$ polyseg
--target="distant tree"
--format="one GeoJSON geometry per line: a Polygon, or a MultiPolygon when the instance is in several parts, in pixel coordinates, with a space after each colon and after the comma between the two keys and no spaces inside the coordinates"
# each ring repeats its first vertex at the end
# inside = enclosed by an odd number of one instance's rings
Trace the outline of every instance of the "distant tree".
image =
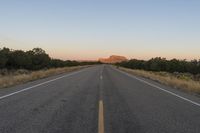
{"type": "Polygon", "coordinates": [[[32,51],[34,55],[41,55],[46,54],[45,50],[44,50],[40,48],[33,48],[32,51]]]}
{"type": "Polygon", "coordinates": [[[5,68],[8,61],[8,56],[10,52],[10,49],[8,48],[3,47],[5,48],[1,49],[0,50],[0,68],[5,68]]]}
{"type": "Polygon", "coordinates": [[[200,59],[199,61],[195,60],[190,61],[182,60],[173,59],[171,60],[166,60],[165,58],[157,57],[155,58],[153,58],[147,61],[142,60],[132,59],[131,60],[119,63],[116,64],[119,66],[121,66],[134,69],[142,69],[152,71],[160,71],[175,72],[188,72],[194,74],[200,74],[200,59]]]}
{"type": "Polygon", "coordinates": [[[36,70],[40,69],[47,68],[49,67],[51,58],[50,58],[48,54],[46,54],[46,53],[43,49],[39,48],[34,48],[33,50],[29,51],[27,51],[27,55],[31,58],[32,66],[30,69],[36,70]]]}
{"type": "Polygon", "coordinates": [[[154,71],[165,71],[166,70],[166,66],[167,62],[165,58],[157,57],[155,58],[153,58],[148,61],[147,60],[148,68],[149,70],[154,71]]]}
{"type": "Polygon", "coordinates": [[[191,73],[196,74],[199,72],[200,72],[199,69],[199,64],[197,60],[192,60],[191,62],[187,63],[187,66],[186,71],[191,73]]]}
{"type": "Polygon", "coordinates": [[[51,59],[50,64],[50,66],[55,68],[58,67],[62,67],[66,66],[66,65],[65,61],[58,59],[51,59]]]}
{"type": "Polygon", "coordinates": [[[49,56],[43,49],[39,48],[35,48],[31,50],[27,51],[17,50],[11,50],[8,48],[2,48],[4,49],[0,49],[0,69],[4,68],[11,69],[21,69],[36,70],[53,67],[55,68],[58,67],[72,66],[83,65],[89,65],[98,64],[101,62],[85,62],[71,61],[69,60],[65,61],[58,59],[51,59],[49,56]]]}
{"type": "Polygon", "coordinates": [[[9,56],[9,60],[8,60],[7,64],[9,68],[22,69],[22,68],[25,69],[29,68],[31,64],[31,60],[30,57],[26,54],[27,53],[21,50],[16,50],[11,52],[10,52],[9,56]]]}

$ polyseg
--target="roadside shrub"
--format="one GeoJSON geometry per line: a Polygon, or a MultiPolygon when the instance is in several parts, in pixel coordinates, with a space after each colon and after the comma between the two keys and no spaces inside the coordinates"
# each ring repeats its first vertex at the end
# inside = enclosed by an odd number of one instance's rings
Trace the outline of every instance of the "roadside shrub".
{"type": "Polygon", "coordinates": [[[128,68],[135,69],[139,69],[151,71],[164,71],[172,73],[178,72],[179,73],[190,73],[196,75],[200,74],[200,59],[199,61],[195,60],[188,61],[184,60],[173,59],[171,60],[166,60],[165,58],[157,57],[146,61],[142,60],[132,59],[131,60],[119,63],[116,64],[116,65],[128,68]]]}

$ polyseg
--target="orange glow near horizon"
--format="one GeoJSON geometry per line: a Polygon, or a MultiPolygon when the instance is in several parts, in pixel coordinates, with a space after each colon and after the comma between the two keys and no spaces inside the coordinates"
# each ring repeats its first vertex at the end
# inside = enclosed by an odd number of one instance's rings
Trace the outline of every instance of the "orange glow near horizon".
{"type": "Polygon", "coordinates": [[[98,60],[100,58],[106,58],[110,56],[111,55],[117,55],[124,56],[128,59],[135,59],[148,60],[152,58],[158,57],[165,58],[168,60],[176,58],[177,59],[184,60],[182,59],[191,60],[195,59],[199,60],[200,58],[197,54],[187,53],[183,55],[185,56],[174,54],[176,53],[172,53],[166,54],[168,53],[163,54],[160,56],[162,54],[156,53],[145,53],[147,54],[139,53],[132,54],[114,53],[110,52],[110,55],[109,53],[105,54],[98,54],[94,52],[88,53],[82,52],[76,52],[78,53],[77,55],[73,53],[60,53],[55,52],[53,53],[49,53],[49,54],[52,58],[56,58],[66,60],[98,60]]]}
{"type": "Polygon", "coordinates": [[[189,42],[187,43],[180,42],[175,44],[168,42],[163,43],[159,42],[155,43],[154,47],[152,42],[147,43],[139,41],[131,42],[127,42],[126,40],[126,44],[122,45],[124,43],[122,42],[109,42],[109,45],[106,45],[106,43],[101,42],[102,44],[96,42],[92,43],[80,42],[72,43],[74,42],[68,43],[60,42],[60,43],[56,45],[55,41],[42,43],[41,45],[37,45],[28,41],[23,41],[25,42],[15,39],[1,39],[3,43],[0,43],[0,48],[5,47],[11,48],[12,49],[16,49],[29,50],[36,47],[39,47],[45,50],[50,56],[50,57],[55,58],[66,60],[97,60],[100,58],[106,58],[110,56],[111,55],[119,55],[124,56],[129,59],[134,59],[132,58],[147,60],[156,57],[162,57],[168,59],[174,59],[172,58],[183,59],[191,60],[195,59],[199,60],[200,58],[199,49],[200,51],[199,46],[197,42],[196,43],[192,42],[197,46],[195,47],[189,47],[189,42]],[[30,44],[31,45],[26,45],[26,44],[30,44]],[[163,45],[158,45],[158,44],[162,44],[163,45]],[[167,44],[171,44],[172,45],[167,45],[167,44]],[[180,45],[180,44],[184,44],[185,45],[180,45]]]}

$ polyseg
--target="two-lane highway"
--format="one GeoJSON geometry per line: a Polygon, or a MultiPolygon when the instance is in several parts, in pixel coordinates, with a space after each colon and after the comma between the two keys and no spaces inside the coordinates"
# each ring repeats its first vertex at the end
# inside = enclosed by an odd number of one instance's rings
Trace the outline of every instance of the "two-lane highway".
{"type": "Polygon", "coordinates": [[[0,90],[0,133],[200,133],[200,106],[198,105],[200,102],[200,98],[187,94],[157,83],[153,81],[133,76],[120,71],[109,65],[100,65],[98,66],[90,67],[79,71],[55,76],[43,79],[17,86],[0,90]]]}

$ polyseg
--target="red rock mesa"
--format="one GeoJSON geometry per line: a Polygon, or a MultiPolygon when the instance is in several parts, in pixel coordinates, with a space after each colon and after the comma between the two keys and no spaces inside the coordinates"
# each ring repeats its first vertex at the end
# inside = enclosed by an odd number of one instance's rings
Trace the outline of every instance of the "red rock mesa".
{"type": "Polygon", "coordinates": [[[103,63],[118,63],[123,61],[127,61],[127,58],[123,56],[113,55],[112,55],[108,58],[100,58],[99,61],[103,63]]]}

